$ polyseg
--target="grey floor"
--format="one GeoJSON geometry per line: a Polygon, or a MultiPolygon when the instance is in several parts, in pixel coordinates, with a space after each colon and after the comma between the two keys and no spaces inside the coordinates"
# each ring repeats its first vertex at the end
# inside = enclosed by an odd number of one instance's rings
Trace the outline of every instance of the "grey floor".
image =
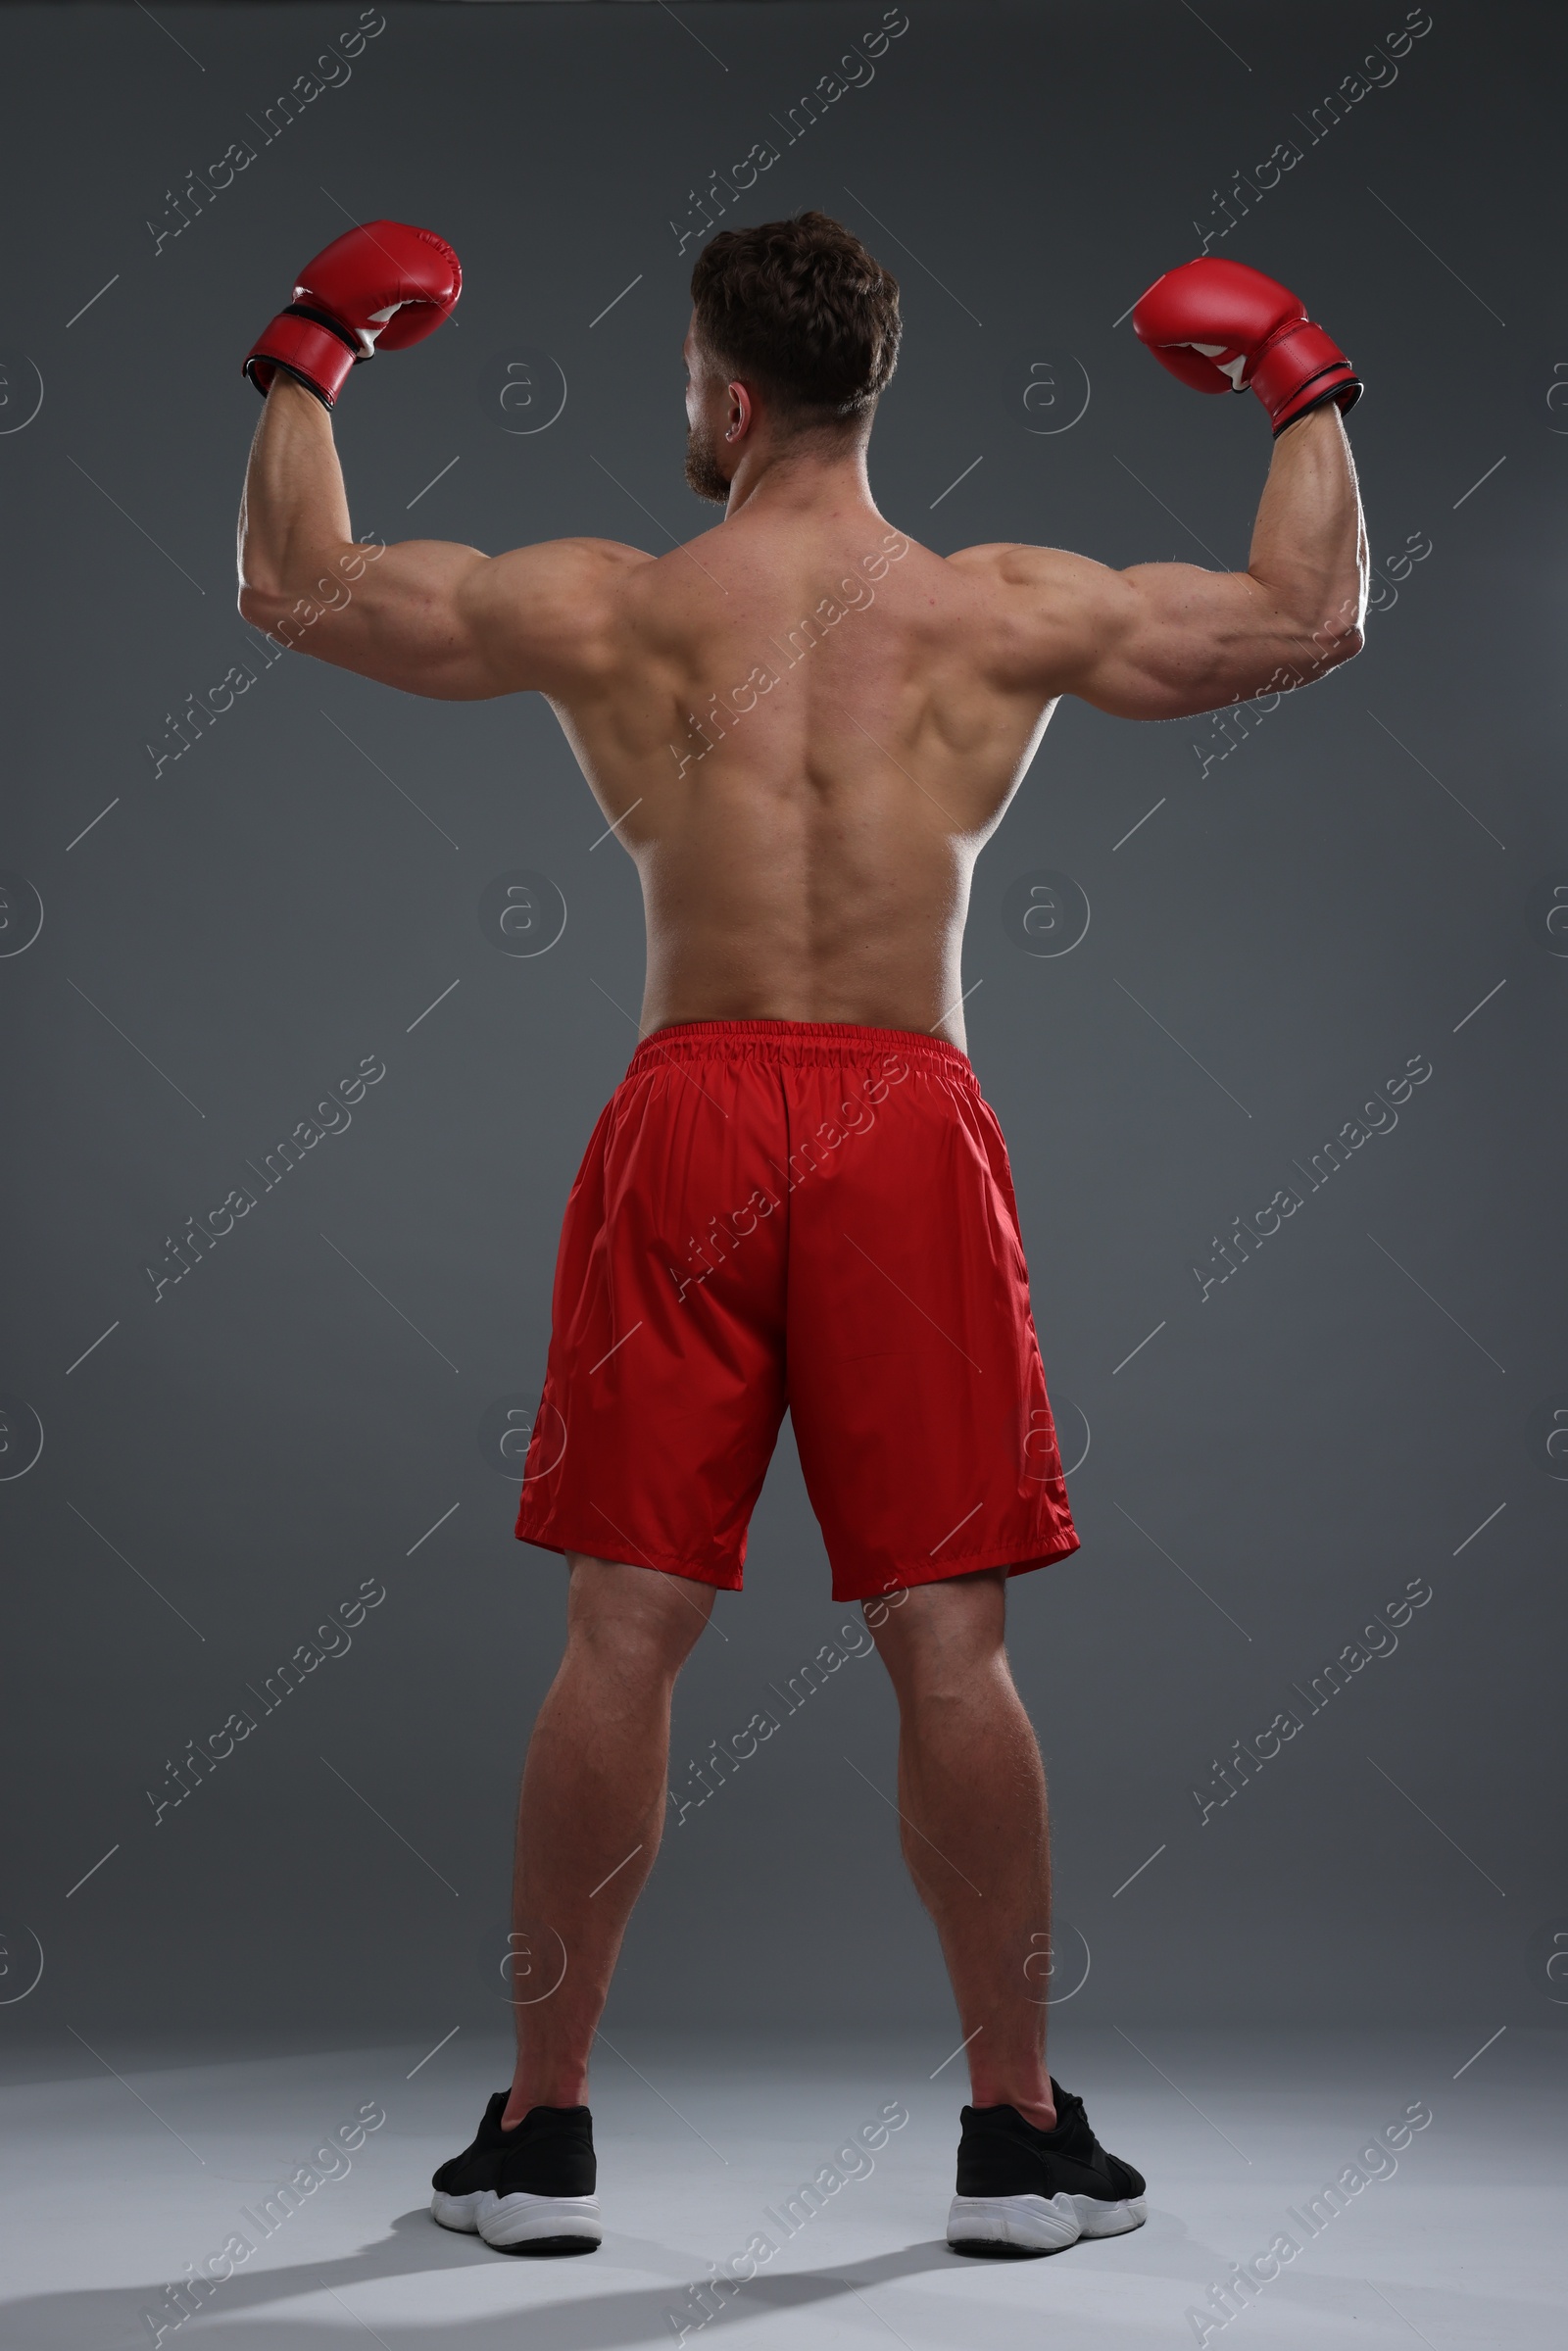
{"type": "Polygon", "coordinates": [[[692,2050],[626,2030],[600,2056],[593,2093],[608,2235],[597,2256],[548,2262],[508,2257],[435,2228],[425,2206],[430,2169],[468,2139],[488,2091],[506,2077],[503,2043],[464,2030],[426,2060],[416,2045],[183,2063],[178,2054],[104,2048],[12,2060],[1,2095],[8,2244],[0,2341],[30,2351],[113,2351],[134,2345],[228,2341],[249,2351],[333,2351],[373,2338],[397,2351],[586,2351],[724,2337],[749,2345],[1167,2346],[1196,2342],[1210,2287],[1286,2232],[1301,2250],[1246,2307],[1202,2337],[1235,2345],[1562,2346],[1568,2339],[1558,2123],[1567,2039],[1511,2028],[1473,2061],[1465,2033],[1214,2035],[1134,2026],[1062,2036],[1055,2070],[1084,2093],[1102,2140],[1148,2173],[1150,2221],[1138,2233],[1037,2260],[979,2262],[953,2256],[942,2241],[962,2082],[932,2049],[904,2042],[692,2050]],[[790,2236],[773,2216],[887,2107],[909,2119],[790,2236]],[[1298,2215],[1412,2104],[1433,2119],[1311,2236],[1298,2215]],[[387,2119],[265,2236],[251,2216],[365,2108],[387,2119]],[[760,2232],[779,2242],[758,2277],[706,2322],[689,2289],[760,2232]],[[257,2249],[176,2328],[165,2289],[239,2233],[257,2249]]]}

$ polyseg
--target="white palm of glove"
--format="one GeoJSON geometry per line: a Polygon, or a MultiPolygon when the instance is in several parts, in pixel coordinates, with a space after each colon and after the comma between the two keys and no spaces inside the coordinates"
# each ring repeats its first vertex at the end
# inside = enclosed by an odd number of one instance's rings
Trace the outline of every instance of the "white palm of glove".
{"type": "Polygon", "coordinates": [[[1228,346],[1198,343],[1193,343],[1187,346],[1214,362],[1221,371],[1230,377],[1232,391],[1243,392],[1248,388],[1241,379],[1249,356],[1244,352],[1227,359],[1220,357],[1228,346]]]}

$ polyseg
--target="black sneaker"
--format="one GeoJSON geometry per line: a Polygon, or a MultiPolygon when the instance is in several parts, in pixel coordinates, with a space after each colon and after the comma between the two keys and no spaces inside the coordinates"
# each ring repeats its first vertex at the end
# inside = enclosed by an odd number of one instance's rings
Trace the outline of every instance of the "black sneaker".
{"type": "Polygon", "coordinates": [[[572,2254],[595,2250],[603,2240],[590,2110],[585,2105],[568,2108],[533,2107],[514,2128],[503,2131],[500,2121],[510,2094],[505,2088],[491,2096],[474,2141],[464,2153],[447,2161],[433,2175],[432,2216],[444,2228],[478,2233],[493,2248],[531,2254],[572,2254]]]}
{"type": "Polygon", "coordinates": [[[1145,2180],[1135,2169],[1102,2150],[1088,2124],[1082,2100],[1052,2081],[1058,2123],[1049,2132],[1031,2124],[1010,2105],[962,2108],[956,2195],[949,2215],[948,2243],[962,2252],[1052,2251],[1071,2244],[1081,2236],[1100,2237],[1129,2231],[1146,2222],[1145,2180]]]}

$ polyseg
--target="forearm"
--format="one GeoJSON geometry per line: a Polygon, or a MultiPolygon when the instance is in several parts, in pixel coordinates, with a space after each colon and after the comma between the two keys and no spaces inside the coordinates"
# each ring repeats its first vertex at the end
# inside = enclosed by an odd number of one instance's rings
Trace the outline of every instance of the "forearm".
{"type": "Polygon", "coordinates": [[[270,388],[250,453],[238,525],[238,569],[241,610],[264,622],[269,612],[311,593],[320,573],[353,545],[346,494],[327,409],[281,369],[270,388]]]}
{"type": "Polygon", "coordinates": [[[1353,464],[1338,409],[1331,401],[1313,411],[1284,432],[1277,442],[1253,531],[1247,572],[1323,652],[1322,667],[1357,649],[1365,613],[1368,568],[1366,538],[1353,464]]]}

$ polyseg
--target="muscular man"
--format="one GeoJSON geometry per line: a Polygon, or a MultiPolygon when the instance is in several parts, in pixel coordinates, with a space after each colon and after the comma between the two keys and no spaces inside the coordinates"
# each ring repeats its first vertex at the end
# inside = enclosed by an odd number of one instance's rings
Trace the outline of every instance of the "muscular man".
{"type": "Polygon", "coordinates": [[[1006,542],[938,558],[887,521],[868,486],[866,442],[900,339],[897,285],[849,231],[814,213],[715,237],[698,260],[686,344],[687,482],[724,510],[715,527],[664,554],[580,537],[499,555],[430,541],[363,549],[354,540],[328,414],[354,362],[432,330],[458,299],[457,256],[427,232],[376,221],[328,247],[246,361],[267,404],[251,456],[239,535],[243,615],[313,656],[408,692],[453,700],[543,693],[643,885],[648,956],[639,1049],[593,1135],[564,1213],[547,1374],[515,1531],[569,1562],[567,1647],[527,1748],[516,1837],[515,1928],[555,1988],[518,2006],[518,2066],[466,2150],[436,2173],[434,2217],[509,2250],[578,2251],[599,2243],[587,2061],[624,1928],[662,1836],[672,1684],[721,1590],[740,1589],[748,1521],[787,1404],[839,1599],[859,1601],[900,1703],[899,1799],[906,1862],[941,1937],[971,2068],[949,2241],[1043,2249],[1140,2224],[1144,2180],[1101,2146],[1046,2067],[1040,1960],[1050,1899],[1046,1792],[1038,1747],[1003,1644],[1006,1579],[1077,1548],[1041,1368],[1006,1154],[964,1052],[960,949],[974,858],[1001,819],[1063,693],[1129,719],[1171,719],[1313,679],[1359,649],[1367,561],[1342,412],[1360,390],[1346,359],[1286,289],[1239,264],[1203,259],[1160,278],[1136,309],[1134,327],[1170,370],[1200,389],[1256,391],[1277,435],[1245,571],[1153,563],[1119,572],[1066,552],[1006,542]]]}

